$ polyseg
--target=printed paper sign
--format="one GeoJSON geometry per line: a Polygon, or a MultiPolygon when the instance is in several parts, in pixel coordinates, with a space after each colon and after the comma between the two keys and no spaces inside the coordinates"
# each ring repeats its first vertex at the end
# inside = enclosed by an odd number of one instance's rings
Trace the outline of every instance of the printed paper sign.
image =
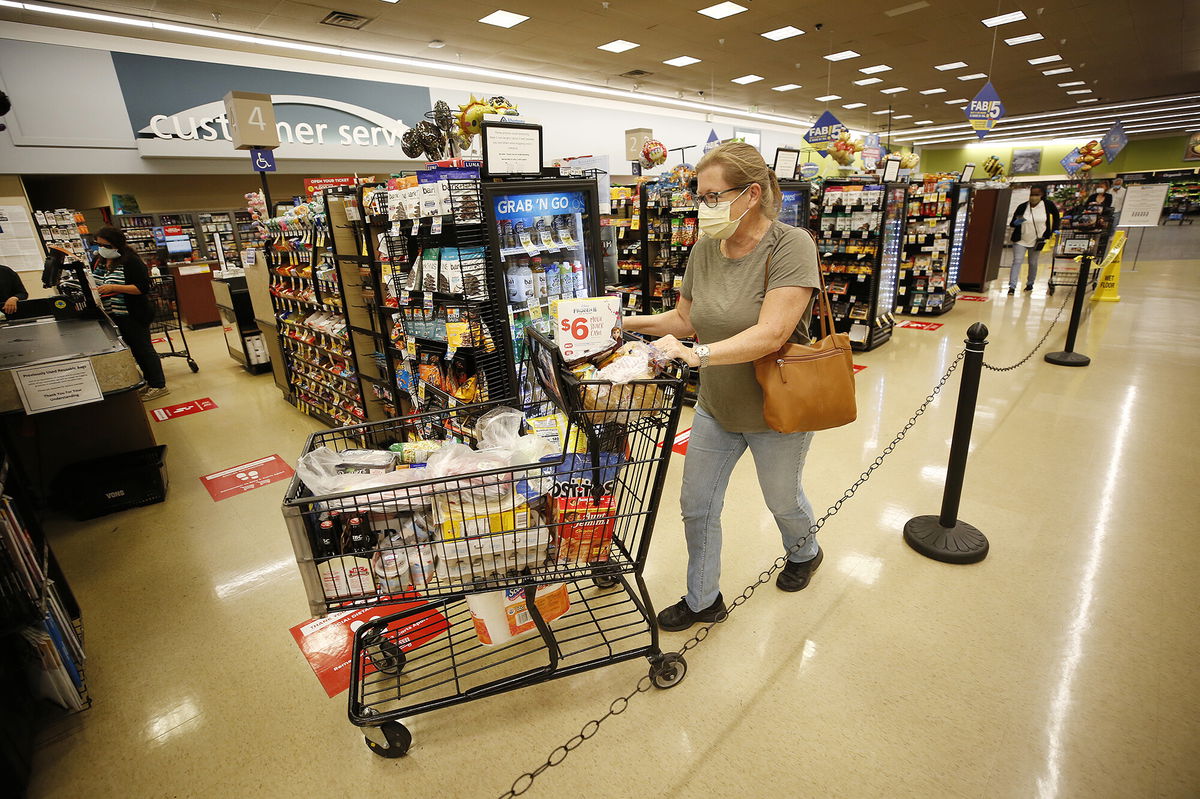
{"type": "Polygon", "coordinates": [[[1104,151],[1106,162],[1111,163],[1125,147],[1129,141],[1120,121],[1116,121],[1101,140],[1101,145],[1104,151]]]}
{"type": "Polygon", "coordinates": [[[910,320],[899,326],[902,328],[917,329],[931,331],[935,331],[942,327],[944,323],[938,323],[914,321],[910,320]]]}
{"type": "Polygon", "coordinates": [[[989,299],[987,297],[979,296],[966,295],[962,295],[957,298],[962,301],[985,302],[989,299]]]}
{"type": "Polygon", "coordinates": [[[156,409],[151,412],[157,421],[163,421],[183,416],[197,413],[217,408],[216,403],[209,398],[204,398],[197,400],[156,409]]]}
{"type": "MultiPolygon", "coordinates": [[[[448,629],[447,619],[437,609],[421,601],[412,601],[334,613],[319,619],[314,619],[292,628],[291,633],[329,697],[333,697],[349,688],[354,634],[359,628],[373,620],[408,611],[413,612],[388,625],[385,640],[394,643],[405,653],[433,639],[448,629]]],[[[374,661],[385,663],[388,654],[386,645],[364,667],[364,676],[377,672],[374,661]]]]}
{"type": "Polygon", "coordinates": [[[1005,109],[991,82],[989,80],[975,97],[970,101],[965,112],[968,120],[979,139],[983,139],[996,125],[1005,113],[1005,109]]]}
{"type": "Polygon", "coordinates": [[[267,457],[235,466],[200,478],[214,501],[220,501],[267,485],[280,480],[289,479],[294,473],[293,469],[275,454],[267,457]]]}
{"type": "Polygon", "coordinates": [[[827,145],[834,141],[845,127],[830,111],[826,110],[816,122],[812,128],[802,137],[818,151],[820,155],[825,156],[827,145]]]}
{"type": "Polygon", "coordinates": [[[12,370],[13,377],[26,413],[34,414],[103,401],[103,395],[90,361],[87,357],[45,365],[24,367],[12,370]]]}

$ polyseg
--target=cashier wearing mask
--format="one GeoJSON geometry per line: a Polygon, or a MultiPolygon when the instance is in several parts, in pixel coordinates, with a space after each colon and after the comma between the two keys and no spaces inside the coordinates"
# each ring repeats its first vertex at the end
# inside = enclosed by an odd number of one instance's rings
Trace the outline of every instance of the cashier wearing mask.
{"type": "MultiPolygon", "coordinates": [[[[718,619],[726,610],[720,590],[723,502],[733,469],[747,449],[751,450],[763,496],[779,531],[788,561],[775,583],[784,592],[804,589],[823,558],[811,529],[813,510],[800,480],[813,433],[780,434],[771,429],[763,418],[763,397],[752,363],[790,341],[808,342],[814,289],[820,287],[817,248],[809,232],[778,222],[782,194],[775,176],[756,149],[744,142],[720,145],[702,158],[697,167],[697,209],[702,237],[691,251],[676,308],[663,314],[627,318],[626,329],[659,337],[656,347],[700,370],[700,392],[684,467],[681,506],[688,552],[687,595],[657,615],[660,628],[673,632],[718,619]],[[686,346],[677,339],[695,336],[697,346],[686,346]]],[[[745,539],[748,527],[762,517],[740,486],[735,540],[745,539]]]]}
{"type": "Polygon", "coordinates": [[[112,227],[102,227],[93,238],[98,248],[98,258],[93,262],[92,271],[106,312],[117,327],[121,337],[129,348],[142,372],[147,384],[141,391],[142,401],[152,401],[168,394],[160,358],[151,342],[150,331],[152,313],[148,297],[150,289],[150,277],[147,267],[138,255],[129,246],[122,231],[112,227]]]}

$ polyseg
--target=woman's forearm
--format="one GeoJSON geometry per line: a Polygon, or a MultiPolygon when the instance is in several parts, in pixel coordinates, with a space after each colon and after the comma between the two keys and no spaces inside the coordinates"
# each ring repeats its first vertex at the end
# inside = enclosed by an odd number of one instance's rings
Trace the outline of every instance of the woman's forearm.
{"type": "Polygon", "coordinates": [[[709,362],[714,365],[726,365],[752,362],[779,349],[786,340],[780,341],[777,333],[769,326],[759,323],[729,338],[711,344],[709,362]]]}
{"type": "Polygon", "coordinates": [[[660,314],[642,315],[627,317],[623,320],[623,327],[629,331],[659,337],[672,334],[678,338],[693,336],[695,332],[676,309],[660,314]]]}

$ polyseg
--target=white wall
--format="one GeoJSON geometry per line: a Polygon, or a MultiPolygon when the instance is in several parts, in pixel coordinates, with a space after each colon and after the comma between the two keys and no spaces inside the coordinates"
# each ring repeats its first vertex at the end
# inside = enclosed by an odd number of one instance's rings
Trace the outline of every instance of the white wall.
{"type": "MultiPolygon", "coordinates": [[[[614,100],[321,61],[313,61],[151,41],[16,23],[0,23],[0,80],[14,101],[9,133],[0,133],[0,172],[20,174],[88,173],[93,174],[234,173],[248,170],[242,153],[230,152],[227,157],[174,159],[145,157],[137,150],[107,50],[169,57],[431,87],[433,99],[444,99],[453,106],[466,102],[472,92],[478,96],[504,95],[520,107],[523,117],[543,124],[546,160],[569,155],[608,155],[615,172],[625,172],[624,130],[647,126],[668,147],[698,145],[686,155],[694,164],[711,129],[722,139],[732,136],[735,127],[762,131],[762,149],[769,162],[777,146],[799,147],[805,128],[768,124],[614,100]]],[[[367,161],[280,161],[281,171],[312,173],[354,170],[361,172],[393,170],[413,165],[396,146],[394,159],[367,161]]]]}

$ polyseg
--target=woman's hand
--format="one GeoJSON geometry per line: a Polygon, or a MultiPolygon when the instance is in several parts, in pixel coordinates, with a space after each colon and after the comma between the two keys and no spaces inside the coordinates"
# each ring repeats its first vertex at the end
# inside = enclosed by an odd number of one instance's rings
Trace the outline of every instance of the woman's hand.
{"type": "Polygon", "coordinates": [[[3,312],[10,315],[16,312],[18,308],[18,301],[15,296],[7,299],[2,308],[3,312]]]}
{"type": "Polygon", "coordinates": [[[681,360],[693,368],[698,368],[700,364],[698,356],[694,353],[693,349],[684,345],[673,335],[667,335],[654,341],[653,346],[669,358],[681,360]]]}
{"type": "Polygon", "coordinates": [[[123,286],[116,284],[104,284],[97,287],[98,293],[103,296],[114,294],[122,293],[123,286]]]}

